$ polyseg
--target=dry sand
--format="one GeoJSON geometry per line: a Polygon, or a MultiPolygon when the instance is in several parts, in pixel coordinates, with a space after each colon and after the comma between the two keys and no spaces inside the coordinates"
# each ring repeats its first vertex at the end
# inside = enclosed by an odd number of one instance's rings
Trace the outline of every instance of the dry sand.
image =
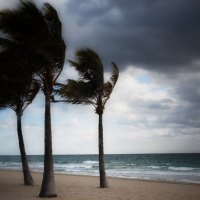
{"type": "MultiPolygon", "coordinates": [[[[166,182],[146,181],[136,180],[132,180],[113,178],[108,179],[111,188],[106,189],[102,189],[98,188],[99,182],[98,177],[79,176],[67,175],[56,174],[55,177],[58,197],[52,199],[61,200],[200,200],[200,184],[186,184],[166,182]]],[[[40,186],[42,178],[42,173],[32,173],[35,181],[35,186],[23,186],[22,172],[12,171],[6,171],[0,170],[0,200],[34,200],[39,199],[38,194],[40,190],[40,186]]]]}

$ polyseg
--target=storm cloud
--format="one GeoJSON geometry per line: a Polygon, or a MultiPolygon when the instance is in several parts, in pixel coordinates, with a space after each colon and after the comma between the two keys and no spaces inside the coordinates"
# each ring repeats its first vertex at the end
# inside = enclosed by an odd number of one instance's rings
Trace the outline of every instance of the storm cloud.
{"type": "Polygon", "coordinates": [[[64,27],[66,35],[69,34],[69,43],[73,48],[90,47],[96,49],[102,56],[105,61],[115,60],[123,68],[129,65],[136,65],[150,70],[154,70],[164,72],[180,70],[199,70],[198,63],[200,59],[200,14],[199,10],[200,4],[198,0],[147,0],[104,0],[100,1],[90,0],[81,1],[79,0],[67,1],[67,2],[62,12],[65,13],[65,22],[64,27]]]}

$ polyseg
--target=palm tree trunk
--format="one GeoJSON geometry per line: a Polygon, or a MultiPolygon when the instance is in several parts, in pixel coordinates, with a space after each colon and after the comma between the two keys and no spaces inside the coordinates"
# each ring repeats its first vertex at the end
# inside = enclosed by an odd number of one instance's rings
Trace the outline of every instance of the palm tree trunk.
{"type": "Polygon", "coordinates": [[[45,97],[45,144],[44,163],[44,168],[43,179],[41,189],[39,196],[42,197],[55,197],[57,196],[56,192],[54,176],[53,164],[52,145],[52,140],[51,125],[51,121],[50,102],[50,95],[46,94],[45,97]]]}
{"type": "Polygon", "coordinates": [[[108,183],[107,181],[105,169],[104,154],[103,139],[103,127],[102,118],[103,114],[101,113],[97,115],[99,115],[99,165],[100,181],[100,188],[106,188],[108,187],[108,183]]]}
{"type": "Polygon", "coordinates": [[[23,170],[24,180],[24,184],[27,185],[31,186],[34,185],[33,179],[31,175],[28,163],[26,154],[25,149],[23,137],[22,130],[21,121],[22,115],[22,111],[18,111],[16,112],[17,118],[17,126],[18,138],[20,151],[21,157],[22,166],[23,170]]]}

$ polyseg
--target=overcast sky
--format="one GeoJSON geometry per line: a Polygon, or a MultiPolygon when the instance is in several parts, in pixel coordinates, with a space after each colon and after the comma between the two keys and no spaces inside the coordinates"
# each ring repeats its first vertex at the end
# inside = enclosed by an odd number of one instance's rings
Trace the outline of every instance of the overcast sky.
{"type": "MultiPolygon", "coordinates": [[[[67,46],[65,69],[58,80],[63,81],[69,78],[76,78],[77,74],[68,64],[67,59],[74,59],[75,50],[86,48],[91,48],[99,54],[105,66],[105,77],[109,77],[111,67],[109,62],[114,61],[120,66],[120,76],[115,89],[105,108],[104,117],[104,133],[105,153],[145,153],[200,152],[200,11],[200,0],[48,0],[58,11],[63,27],[63,37],[67,46]]],[[[98,154],[98,118],[92,106],[87,106],[63,104],[52,104],[53,154],[98,154]]],[[[44,154],[44,96],[41,92],[23,114],[23,128],[27,154],[44,154]]],[[[0,154],[19,154],[18,142],[16,128],[16,116],[12,110],[5,110],[0,112],[0,154]]],[[[0,8],[9,8],[16,5],[17,0],[1,0],[0,8]]],[[[44,0],[36,0],[37,4],[40,8],[44,0]]]]}

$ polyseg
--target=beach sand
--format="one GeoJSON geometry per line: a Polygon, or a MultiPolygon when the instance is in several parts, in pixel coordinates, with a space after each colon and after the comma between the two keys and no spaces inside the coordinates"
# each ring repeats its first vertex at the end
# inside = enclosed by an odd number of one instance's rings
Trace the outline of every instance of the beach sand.
{"type": "MultiPolygon", "coordinates": [[[[133,180],[114,178],[108,178],[110,188],[106,189],[99,189],[99,181],[98,177],[80,176],[66,175],[60,174],[56,174],[55,177],[57,191],[58,197],[52,199],[61,200],[200,200],[200,184],[187,184],[167,182],[149,181],[133,180]]],[[[42,179],[42,173],[32,173],[35,182],[35,186],[24,186],[23,184],[22,173],[18,171],[8,171],[0,170],[0,200],[31,200],[42,199],[38,197],[38,196],[42,179]]]]}

